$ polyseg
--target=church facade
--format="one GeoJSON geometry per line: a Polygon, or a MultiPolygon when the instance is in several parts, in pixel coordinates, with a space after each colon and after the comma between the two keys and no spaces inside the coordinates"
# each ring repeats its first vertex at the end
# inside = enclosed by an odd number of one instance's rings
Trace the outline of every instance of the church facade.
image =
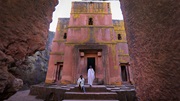
{"type": "Polygon", "coordinates": [[[121,20],[112,20],[111,10],[110,7],[110,3],[106,2],[72,2],[72,7],[71,11],[70,18],[59,18],[57,26],[55,35],[52,46],[52,50],[50,54],[49,64],[45,83],[53,83],[55,82],[63,84],[70,84],[75,83],[81,74],[82,74],[85,79],[87,79],[87,71],[90,65],[95,71],[95,81],[99,84],[111,84],[120,85],[124,82],[128,82],[132,80],[131,77],[131,73],[129,63],[129,58],[128,47],[126,39],[126,35],[124,26],[124,22],[121,20]]]}

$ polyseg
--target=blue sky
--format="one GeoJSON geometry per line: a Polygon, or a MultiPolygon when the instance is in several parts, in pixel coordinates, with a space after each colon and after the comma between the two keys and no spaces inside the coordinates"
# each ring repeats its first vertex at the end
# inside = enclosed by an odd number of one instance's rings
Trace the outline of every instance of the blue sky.
{"type": "MultiPolygon", "coordinates": [[[[56,9],[53,13],[53,21],[51,22],[49,30],[52,31],[54,31],[55,32],[58,19],[58,18],[62,17],[60,18],[66,18],[70,17],[71,3],[73,1],[82,1],[80,0],[59,0],[59,3],[56,7],[56,9]]],[[[113,19],[117,19],[122,20],[123,18],[122,13],[120,9],[120,5],[119,1],[108,1],[111,3],[111,7],[112,17],[113,19]]]]}

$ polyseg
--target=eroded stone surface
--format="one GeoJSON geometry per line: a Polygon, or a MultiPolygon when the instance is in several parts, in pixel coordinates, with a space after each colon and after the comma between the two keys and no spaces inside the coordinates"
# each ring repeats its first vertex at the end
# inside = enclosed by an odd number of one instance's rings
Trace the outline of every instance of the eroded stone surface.
{"type": "Polygon", "coordinates": [[[37,51],[36,53],[31,56],[26,57],[24,63],[23,61],[23,65],[16,67],[11,67],[9,70],[10,72],[14,74],[18,74],[18,77],[24,81],[24,85],[22,89],[27,89],[31,85],[37,84],[45,81],[46,74],[48,65],[49,56],[50,50],[51,52],[51,47],[52,41],[54,37],[54,32],[49,32],[48,37],[48,41],[47,39],[45,50],[41,51],[37,51]]]}
{"type": "MultiPolygon", "coordinates": [[[[51,21],[52,17],[52,13],[54,10],[55,5],[58,3],[58,0],[47,0],[49,1],[39,0],[30,1],[18,0],[14,1],[10,0],[1,0],[0,3],[0,12],[1,10],[0,17],[0,26],[1,24],[0,31],[1,31],[0,36],[0,70],[1,74],[0,79],[1,77],[0,84],[0,94],[1,96],[5,90],[6,92],[8,87],[12,87],[11,85],[16,76],[20,75],[18,74],[13,74],[9,73],[8,69],[12,67],[17,67],[21,69],[25,68],[22,66],[23,62],[25,59],[25,57],[32,54],[38,50],[44,50],[46,41],[48,33],[49,25],[51,21]]],[[[0,99],[3,99],[2,95],[0,99]]]]}
{"type": "Polygon", "coordinates": [[[141,101],[179,101],[180,89],[179,90],[180,82],[180,68],[179,70],[180,64],[180,44],[179,46],[180,40],[180,14],[179,9],[180,3],[176,0],[154,0],[156,1],[148,0],[138,0],[134,1],[130,0],[120,0],[125,22],[126,29],[129,48],[131,60],[131,66],[133,70],[134,79],[137,91],[137,94],[141,101]]]}

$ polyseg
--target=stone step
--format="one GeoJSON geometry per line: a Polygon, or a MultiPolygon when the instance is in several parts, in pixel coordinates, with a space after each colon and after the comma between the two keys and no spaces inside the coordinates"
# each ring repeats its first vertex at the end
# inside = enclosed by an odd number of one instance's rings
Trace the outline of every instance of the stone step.
{"type": "MultiPolygon", "coordinates": [[[[110,90],[108,90],[104,87],[101,88],[97,87],[87,87],[85,86],[86,93],[87,92],[110,92],[110,90]]],[[[69,92],[81,92],[82,91],[79,87],[75,87],[74,89],[69,90],[69,92]]]]}
{"type": "Polygon", "coordinates": [[[64,101],[120,101],[118,100],[61,100],[64,101]]]}
{"type": "MultiPolygon", "coordinates": [[[[135,89],[133,85],[128,86],[124,85],[119,86],[115,85],[93,85],[91,89],[89,86],[90,85],[85,85],[86,91],[85,95],[80,89],[80,91],[76,91],[78,86],[77,84],[61,85],[49,85],[43,84],[45,85],[40,84],[38,85],[31,86],[31,92],[28,94],[33,95],[37,96],[36,97],[36,98],[43,99],[52,99],[51,97],[54,97],[52,98],[56,100],[54,101],[65,100],[101,100],[110,100],[131,101],[135,101],[136,97],[135,89]],[[93,90],[96,91],[98,92],[93,92],[93,90]],[[67,92],[70,92],[69,95],[67,92]],[[113,92],[114,94],[114,95],[112,94],[113,92]],[[65,93],[66,92],[66,95],[65,93]],[[103,92],[105,93],[102,93],[103,92]]],[[[50,100],[46,100],[48,101],[50,100]]]]}
{"type": "Polygon", "coordinates": [[[117,93],[113,92],[84,92],[86,93],[82,92],[65,92],[64,99],[69,99],[80,100],[84,99],[82,100],[91,100],[89,99],[94,100],[92,99],[101,100],[106,100],[104,99],[109,100],[116,100],[117,98],[117,93]]]}

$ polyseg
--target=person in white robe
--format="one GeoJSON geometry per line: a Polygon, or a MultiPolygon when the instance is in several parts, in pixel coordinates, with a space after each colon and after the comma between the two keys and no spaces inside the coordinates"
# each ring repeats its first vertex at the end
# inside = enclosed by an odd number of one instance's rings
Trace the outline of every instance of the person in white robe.
{"type": "Polygon", "coordinates": [[[93,83],[93,81],[95,77],[95,73],[91,65],[88,70],[88,83],[90,86],[91,87],[93,83]]]}
{"type": "Polygon", "coordinates": [[[80,77],[77,82],[77,85],[82,89],[85,94],[86,90],[85,92],[84,82],[85,80],[81,74],[80,77]]]}

